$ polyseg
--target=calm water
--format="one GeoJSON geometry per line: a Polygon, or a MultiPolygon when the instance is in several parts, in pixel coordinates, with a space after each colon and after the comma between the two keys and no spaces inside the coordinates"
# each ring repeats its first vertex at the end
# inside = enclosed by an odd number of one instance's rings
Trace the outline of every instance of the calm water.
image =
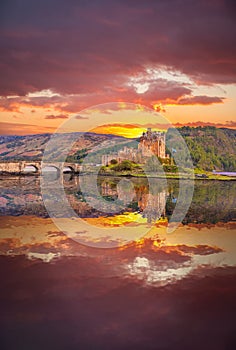
{"type": "MultiPolygon", "coordinates": [[[[82,179],[65,174],[64,179],[65,198],[73,209],[76,223],[76,215],[87,225],[87,230],[76,228],[74,236],[58,227],[58,221],[50,219],[42,199],[39,177],[0,177],[1,196],[0,201],[1,227],[0,240],[1,308],[0,349],[184,349],[236,349],[236,344],[236,197],[236,181],[196,181],[191,205],[181,225],[172,233],[168,234],[166,229],[178,202],[179,187],[177,180],[169,180],[167,184],[155,178],[151,183],[144,179],[99,178],[96,184],[100,201],[98,205],[91,189],[95,183],[90,177],[82,179]],[[86,183],[87,194],[81,190],[86,183]],[[119,211],[113,211],[116,205],[120,206],[119,211]],[[117,241],[116,232],[121,235],[117,241]],[[126,245],[121,239],[127,239],[126,245]],[[100,232],[105,232],[101,239],[100,232]]],[[[63,225],[67,213],[64,203],[59,202],[56,197],[45,197],[48,202],[52,201],[57,219],[63,225]]]]}

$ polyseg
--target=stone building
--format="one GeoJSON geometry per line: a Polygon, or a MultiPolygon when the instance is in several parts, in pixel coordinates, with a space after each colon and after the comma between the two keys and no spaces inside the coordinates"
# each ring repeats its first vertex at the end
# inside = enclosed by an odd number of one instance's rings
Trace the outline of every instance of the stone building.
{"type": "Polygon", "coordinates": [[[114,158],[118,163],[120,163],[124,160],[129,160],[139,164],[145,163],[146,159],[154,155],[161,158],[166,158],[165,145],[165,133],[161,132],[152,131],[149,127],[146,132],[144,132],[140,139],[140,141],[138,145],[138,149],[130,148],[126,146],[120,150],[116,153],[110,154],[106,154],[102,156],[102,165],[109,165],[114,158]]]}
{"type": "Polygon", "coordinates": [[[163,132],[151,131],[151,128],[148,128],[146,132],[145,131],[140,139],[140,142],[138,148],[141,152],[144,157],[148,157],[154,155],[161,158],[166,158],[165,147],[165,133],[163,132]]]}

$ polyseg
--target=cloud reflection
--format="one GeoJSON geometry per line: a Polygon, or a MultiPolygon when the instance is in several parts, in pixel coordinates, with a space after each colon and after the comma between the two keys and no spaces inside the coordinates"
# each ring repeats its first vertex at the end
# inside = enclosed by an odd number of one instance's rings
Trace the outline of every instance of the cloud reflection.
{"type": "MultiPolygon", "coordinates": [[[[199,230],[195,229],[195,235],[192,234],[192,242],[187,243],[183,243],[182,235],[188,234],[188,227],[183,226],[178,229],[176,235],[177,239],[172,236],[168,237],[165,230],[165,225],[160,225],[152,230],[148,237],[130,243],[119,248],[111,249],[100,249],[84,246],[70,239],[62,233],[55,230],[54,226],[50,219],[34,218],[29,223],[28,218],[23,217],[11,218],[5,217],[1,235],[0,246],[0,255],[20,256],[24,255],[30,260],[40,260],[46,263],[50,263],[55,262],[69,258],[84,259],[97,266],[100,272],[95,271],[94,278],[97,274],[123,277],[139,281],[144,285],[162,286],[170,283],[174,283],[193,274],[203,273],[206,267],[211,267],[223,266],[227,261],[226,259],[230,252],[226,251],[224,245],[224,237],[228,234],[228,238],[232,237],[235,233],[235,228],[220,228],[221,235],[218,238],[218,247],[209,238],[217,228],[201,228],[201,238],[206,235],[205,241],[209,240],[208,244],[203,244],[203,239],[201,244],[197,244],[199,230]],[[178,236],[181,238],[178,243],[178,236]]],[[[231,262],[231,266],[236,266],[236,262],[231,262]]]]}

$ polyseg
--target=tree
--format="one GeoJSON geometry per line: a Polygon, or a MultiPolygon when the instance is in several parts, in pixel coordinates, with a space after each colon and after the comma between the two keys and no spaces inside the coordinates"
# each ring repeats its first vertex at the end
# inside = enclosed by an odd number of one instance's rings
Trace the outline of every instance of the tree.
{"type": "Polygon", "coordinates": [[[133,169],[135,165],[130,161],[128,160],[123,160],[120,164],[116,164],[112,169],[115,171],[129,171],[133,169]]]}
{"type": "Polygon", "coordinates": [[[113,165],[114,165],[118,163],[119,162],[115,159],[113,159],[109,162],[113,165]]]}

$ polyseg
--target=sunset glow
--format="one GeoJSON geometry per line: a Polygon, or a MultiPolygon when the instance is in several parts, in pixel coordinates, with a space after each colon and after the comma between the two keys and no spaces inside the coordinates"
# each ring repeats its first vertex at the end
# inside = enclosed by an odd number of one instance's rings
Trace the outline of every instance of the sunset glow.
{"type": "Polygon", "coordinates": [[[146,132],[146,129],[144,128],[138,127],[134,125],[123,125],[116,124],[112,125],[105,125],[99,126],[91,130],[91,132],[94,132],[100,134],[111,134],[119,136],[123,136],[127,138],[133,138],[140,137],[145,130],[146,132]]]}
{"type": "Polygon", "coordinates": [[[236,349],[236,127],[236,0],[79,0],[1,0],[0,9],[0,229],[0,350],[104,350],[231,350],[236,349]]]}
{"type": "MultiPolygon", "coordinates": [[[[126,112],[127,103],[135,103],[141,109],[145,106],[164,115],[173,124],[214,125],[218,127],[235,128],[236,88],[234,42],[235,38],[232,21],[228,17],[227,4],[223,1],[195,4],[190,1],[184,6],[180,6],[183,19],[175,15],[179,8],[178,4],[162,4],[158,2],[148,5],[137,4],[136,10],[126,2],[114,5],[106,4],[107,14],[103,13],[103,6],[86,4],[81,12],[78,4],[68,4],[71,20],[70,26],[65,18],[61,17],[60,10],[64,5],[56,5],[55,18],[59,15],[60,21],[56,21],[57,25],[46,17],[42,23],[35,20],[38,4],[35,10],[26,15],[26,10],[22,16],[6,4],[6,23],[1,35],[3,57],[0,88],[0,110],[1,120],[0,125],[2,134],[26,134],[54,132],[64,121],[86,109],[106,103],[119,102],[119,108],[126,112]],[[189,21],[190,16],[198,16],[202,20],[199,32],[197,22],[189,21]],[[208,31],[209,21],[213,26],[212,31],[208,31]],[[114,16],[114,23],[106,19],[114,16]],[[57,30],[47,30],[55,25],[57,30]],[[166,21],[165,10],[170,21],[166,21]],[[178,27],[178,37],[174,34],[178,27]],[[134,26],[138,30],[133,34],[134,26]]],[[[112,133],[129,137],[137,137],[140,130],[133,128],[132,132],[113,127],[112,133]]],[[[109,123],[121,122],[113,116],[109,123]]]]}

